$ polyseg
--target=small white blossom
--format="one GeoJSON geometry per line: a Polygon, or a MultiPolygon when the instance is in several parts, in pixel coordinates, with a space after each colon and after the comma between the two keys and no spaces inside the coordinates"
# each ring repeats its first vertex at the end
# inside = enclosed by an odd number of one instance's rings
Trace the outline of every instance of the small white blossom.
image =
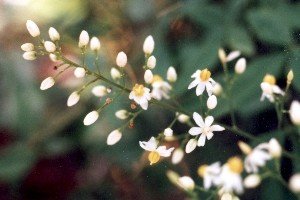
{"type": "Polygon", "coordinates": [[[135,85],[129,95],[129,99],[133,100],[139,105],[143,108],[141,109],[147,110],[148,106],[148,101],[150,101],[151,100],[150,89],[146,87],[142,86],[144,85],[135,84],[135,85]]]}
{"type": "Polygon", "coordinates": [[[145,40],[143,45],[143,49],[144,53],[148,55],[152,54],[152,53],[154,49],[154,44],[155,46],[154,41],[154,40],[152,36],[150,34],[145,40]]]}
{"type": "Polygon", "coordinates": [[[121,78],[122,75],[121,75],[120,71],[115,68],[112,68],[110,72],[111,76],[114,80],[121,78]]]}
{"type": "Polygon", "coordinates": [[[49,34],[50,39],[53,41],[61,40],[60,39],[60,35],[56,29],[52,27],[50,27],[48,32],[49,34]]]}
{"type": "Polygon", "coordinates": [[[195,149],[197,146],[197,140],[195,139],[190,139],[186,145],[185,150],[186,153],[191,153],[194,149],[195,151],[195,149]]]}
{"type": "Polygon", "coordinates": [[[241,74],[244,73],[245,69],[246,71],[246,60],[245,58],[242,58],[238,59],[238,60],[235,65],[235,71],[237,74],[241,74]]]}
{"type": "Polygon", "coordinates": [[[177,74],[176,71],[174,67],[170,66],[167,71],[167,80],[172,83],[176,82],[177,78],[177,74]]]}
{"type": "Polygon", "coordinates": [[[180,163],[184,156],[184,151],[180,148],[178,148],[174,150],[171,161],[173,162],[171,163],[175,165],[179,163],[180,163]]]}
{"type": "Polygon", "coordinates": [[[127,62],[127,55],[122,51],[123,52],[119,52],[116,58],[116,62],[117,66],[121,67],[122,68],[126,66],[127,62]]]}
{"type": "Polygon", "coordinates": [[[261,182],[261,177],[257,174],[250,174],[252,175],[248,175],[244,180],[244,186],[247,188],[254,188],[258,186],[261,182]]]}
{"type": "Polygon", "coordinates": [[[173,136],[173,130],[170,128],[166,128],[164,131],[164,135],[167,137],[169,137],[173,136]]]}
{"type": "Polygon", "coordinates": [[[100,114],[96,111],[92,111],[86,115],[83,121],[84,125],[87,126],[91,125],[92,124],[98,119],[99,115],[100,114]]]}
{"type": "Polygon", "coordinates": [[[58,60],[57,56],[55,54],[51,53],[50,52],[49,57],[52,62],[57,62],[58,60]]]}
{"type": "Polygon", "coordinates": [[[221,131],[225,130],[222,126],[218,125],[212,125],[214,119],[212,116],[208,116],[205,118],[205,122],[203,119],[198,113],[194,112],[193,114],[193,118],[195,122],[199,127],[193,127],[189,130],[189,134],[193,135],[191,136],[196,136],[200,134],[201,134],[198,141],[198,146],[203,146],[205,145],[206,137],[209,141],[213,136],[214,135],[213,132],[216,131],[221,131]]]}
{"type": "Polygon", "coordinates": [[[226,62],[229,62],[235,59],[241,55],[241,52],[239,51],[233,51],[229,53],[226,57],[226,62]]]}
{"type": "Polygon", "coordinates": [[[102,85],[99,85],[92,88],[92,90],[93,95],[95,95],[97,97],[102,97],[108,94],[107,89],[106,87],[102,85]]]}
{"type": "Polygon", "coordinates": [[[74,69],[74,74],[76,78],[83,78],[85,76],[86,72],[86,70],[84,68],[80,67],[76,67],[75,71],[74,69]]]}
{"type": "Polygon", "coordinates": [[[220,60],[222,63],[226,63],[226,54],[224,50],[225,49],[220,48],[218,51],[218,56],[220,60]]]}
{"type": "Polygon", "coordinates": [[[194,190],[195,186],[195,184],[192,178],[188,176],[182,176],[184,177],[180,177],[178,180],[178,184],[181,188],[185,190],[190,191],[194,190]]]}
{"type": "Polygon", "coordinates": [[[55,52],[56,48],[55,44],[53,42],[49,41],[45,41],[44,44],[44,46],[47,52],[51,53],[55,52]]]}
{"type": "Polygon", "coordinates": [[[28,31],[32,37],[36,37],[40,35],[40,31],[38,27],[33,21],[29,20],[27,20],[26,25],[28,31]]]}
{"type": "Polygon", "coordinates": [[[206,189],[208,189],[213,186],[217,186],[221,183],[220,182],[219,176],[221,172],[221,167],[220,162],[217,162],[210,165],[203,165],[198,168],[198,175],[203,178],[203,182],[205,190],[206,189]]]}
{"type": "Polygon", "coordinates": [[[70,107],[76,104],[77,104],[80,99],[80,96],[78,92],[76,91],[72,93],[71,93],[69,97],[68,98],[67,102],[67,106],[70,107]]]}
{"type": "Polygon", "coordinates": [[[34,51],[30,51],[28,52],[24,52],[23,54],[23,58],[26,60],[35,60],[36,58],[36,52],[34,51]]]}
{"type": "Polygon", "coordinates": [[[178,114],[178,121],[182,123],[187,123],[189,121],[190,117],[188,115],[182,114],[178,114]]]}
{"type": "Polygon", "coordinates": [[[50,88],[55,84],[55,79],[54,81],[53,77],[49,77],[45,79],[44,79],[41,84],[40,87],[41,90],[46,90],[50,88]]]}
{"type": "Polygon", "coordinates": [[[212,95],[213,89],[213,85],[214,87],[215,82],[211,77],[211,72],[207,69],[203,69],[205,70],[197,70],[191,77],[195,79],[196,80],[192,81],[188,87],[188,89],[190,89],[196,87],[196,95],[198,96],[202,94],[206,87],[206,90],[209,96],[212,95]]]}
{"type": "Polygon", "coordinates": [[[214,109],[217,105],[217,99],[215,95],[211,95],[211,97],[210,95],[207,101],[207,105],[208,109],[214,109]]]}
{"type": "Polygon", "coordinates": [[[101,47],[101,44],[98,38],[96,37],[92,37],[90,43],[90,49],[93,51],[99,51],[101,47]]]}
{"type": "Polygon", "coordinates": [[[156,65],[156,58],[154,56],[150,56],[147,61],[147,67],[150,69],[154,69],[156,65]]]}
{"type": "Polygon", "coordinates": [[[222,86],[218,83],[216,82],[214,86],[213,87],[213,92],[212,90],[213,94],[215,94],[216,96],[220,96],[223,90],[222,86]]]}
{"type": "Polygon", "coordinates": [[[21,44],[21,48],[22,50],[27,52],[34,51],[34,45],[31,43],[26,43],[22,45],[21,44]]]}
{"type": "Polygon", "coordinates": [[[260,100],[263,101],[266,97],[270,102],[274,102],[275,98],[275,95],[284,95],[284,93],[276,84],[276,80],[274,76],[269,74],[268,74],[264,77],[263,81],[260,86],[261,86],[262,92],[263,92],[260,100]]]}
{"type": "Polygon", "coordinates": [[[161,100],[162,98],[169,99],[169,93],[172,88],[172,87],[169,83],[165,81],[158,75],[154,75],[153,77],[152,84],[152,90],[151,95],[154,99],[161,100]]]}
{"type": "Polygon", "coordinates": [[[117,129],[113,131],[108,135],[107,140],[107,145],[113,145],[120,141],[120,140],[122,137],[122,133],[117,129]]]}
{"type": "Polygon", "coordinates": [[[294,124],[298,126],[300,126],[300,102],[295,100],[291,103],[291,104],[289,112],[290,118],[293,123],[294,124]]]}
{"type": "Polygon", "coordinates": [[[272,138],[269,142],[269,151],[270,155],[274,158],[278,158],[281,157],[282,152],[282,148],[278,141],[274,138],[272,138]]]}
{"type": "Polygon", "coordinates": [[[119,119],[123,120],[128,118],[129,114],[127,110],[118,110],[115,114],[115,116],[119,119]]]}
{"type": "Polygon", "coordinates": [[[87,31],[83,30],[80,35],[79,38],[79,42],[78,44],[79,48],[83,48],[87,46],[89,42],[89,35],[87,31]]]}
{"type": "Polygon", "coordinates": [[[147,69],[144,74],[144,79],[147,84],[148,84],[152,83],[153,79],[153,74],[151,70],[147,69]]]}
{"type": "Polygon", "coordinates": [[[298,174],[294,174],[289,180],[289,186],[290,190],[294,192],[295,193],[300,193],[300,173],[296,173],[298,174]]]}

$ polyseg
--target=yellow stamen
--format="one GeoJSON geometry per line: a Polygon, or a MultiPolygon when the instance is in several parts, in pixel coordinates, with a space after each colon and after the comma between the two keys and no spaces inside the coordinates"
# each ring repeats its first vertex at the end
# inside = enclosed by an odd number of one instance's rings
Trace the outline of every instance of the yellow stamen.
{"type": "Polygon", "coordinates": [[[158,162],[160,158],[160,154],[156,151],[151,151],[153,152],[150,152],[148,156],[148,160],[150,161],[150,165],[154,164],[158,162]]]}
{"type": "Polygon", "coordinates": [[[162,77],[158,75],[154,75],[153,78],[152,83],[157,82],[163,81],[162,77]]]}
{"type": "Polygon", "coordinates": [[[136,84],[135,85],[133,88],[134,94],[137,96],[143,96],[145,91],[144,88],[145,87],[141,84],[142,85],[136,84]]]}
{"type": "Polygon", "coordinates": [[[206,172],[206,168],[207,170],[208,165],[202,165],[198,168],[197,172],[200,177],[204,177],[204,176],[206,172]]]}
{"type": "Polygon", "coordinates": [[[242,173],[243,169],[243,164],[242,160],[238,157],[231,157],[227,162],[228,165],[230,170],[233,172],[238,173],[238,174],[242,173]]]}
{"type": "Polygon", "coordinates": [[[203,81],[208,81],[211,76],[211,73],[207,68],[203,70],[200,72],[200,79],[203,81]]]}
{"type": "Polygon", "coordinates": [[[270,83],[268,84],[275,85],[276,83],[276,78],[272,75],[268,74],[267,73],[263,79],[263,82],[270,83]]]}

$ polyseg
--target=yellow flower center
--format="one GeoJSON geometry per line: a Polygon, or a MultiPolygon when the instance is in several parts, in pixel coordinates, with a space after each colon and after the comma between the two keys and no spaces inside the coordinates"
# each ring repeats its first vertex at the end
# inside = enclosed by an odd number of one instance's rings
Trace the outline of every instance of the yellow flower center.
{"type": "Polygon", "coordinates": [[[211,73],[207,68],[203,70],[200,72],[200,79],[203,81],[208,81],[211,76],[211,73]]]}
{"type": "Polygon", "coordinates": [[[197,172],[200,177],[204,177],[204,176],[206,172],[206,168],[207,170],[208,165],[202,165],[198,168],[197,172]]]}
{"type": "Polygon", "coordinates": [[[144,88],[145,87],[141,84],[142,85],[136,84],[135,85],[133,88],[133,91],[136,96],[143,96],[145,91],[144,88]]]}
{"type": "Polygon", "coordinates": [[[158,75],[154,75],[153,78],[152,83],[157,82],[163,81],[162,77],[158,75]]]}
{"type": "Polygon", "coordinates": [[[268,74],[267,73],[263,79],[263,82],[270,83],[268,84],[275,85],[276,83],[276,78],[272,75],[268,74]]]}
{"type": "Polygon", "coordinates": [[[231,158],[227,161],[227,165],[228,164],[230,170],[233,172],[238,173],[238,174],[242,173],[243,169],[243,164],[242,160],[238,157],[233,157],[231,158]]]}
{"type": "Polygon", "coordinates": [[[148,156],[148,160],[150,161],[150,165],[154,164],[158,162],[160,158],[160,154],[156,151],[151,151],[153,152],[150,152],[148,156]]]}

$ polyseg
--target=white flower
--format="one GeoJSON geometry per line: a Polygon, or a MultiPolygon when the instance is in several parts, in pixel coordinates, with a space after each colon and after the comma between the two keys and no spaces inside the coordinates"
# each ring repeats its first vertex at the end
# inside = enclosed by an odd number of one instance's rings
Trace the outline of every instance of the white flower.
{"type": "Polygon", "coordinates": [[[101,44],[98,38],[96,37],[92,37],[90,43],[90,49],[93,51],[99,51],[101,47],[101,44]]]}
{"type": "Polygon", "coordinates": [[[44,79],[41,84],[40,87],[41,90],[46,90],[50,88],[55,84],[55,79],[54,81],[53,77],[49,77],[45,79],[44,79]]]}
{"type": "Polygon", "coordinates": [[[89,33],[88,35],[87,31],[83,30],[80,35],[79,38],[79,42],[78,44],[79,48],[83,48],[87,46],[89,42],[89,33]]]}
{"type": "Polygon", "coordinates": [[[143,49],[144,53],[148,55],[152,54],[152,53],[154,49],[154,40],[152,36],[150,34],[145,40],[143,45],[143,49]]]}
{"type": "Polygon", "coordinates": [[[289,112],[290,118],[292,122],[296,125],[300,126],[300,102],[295,100],[291,103],[291,104],[289,112]]]}
{"type": "Polygon", "coordinates": [[[206,189],[208,189],[213,186],[217,186],[221,183],[220,182],[219,176],[221,172],[221,167],[220,162],[217,162],[210,165],[203,165],[199,167],[197,171],[199,176],[203,178],[203,182],[205,190],[206,189]]]}
{"type": "Polygon", "coordinates": [[[74,69],[74,74],[76,78],[83,78],[85,76],[86,72],[86,70],[84,68],[80,67],[76,67],[75,71],[74,69]]]}
{"type": "Polygon", "coordinates": [[[55,52],[56,48],[55,44],[53,42],[49,41],[45,41],[44,44],[44,46],[47,52],[51,53],[55,52]]]}
{"type": "Polygon", "coordinates": [[[140,85],[136,83],[129,95],[129,99],[133,100],[139,105],[143,108],[141,109],[147,110],[148,106],[148,101],[150,101],[151,100],[150,89],[140,84],[140,85]]]}
{"type": "Polygon", "coordinates": [[[150,69],[154,69],[156,65],[156,58],[154,56],[150,56],[147,61],[147,67],[150,69]]]}
{"type": "Polygon", "coordinates": [[[207,105],[208,109],[214,109],[217,105],[217,99],[215,95],[211,95],[211,97],[210,95],[207,101],[207,105]]]}
{"type": "Polygon", "coordinates": [[[34,45],[31,43],[26,43],[22,45],[21,44],[21,48],[22,50],[27,52],[34,51],[34,45]]]}
{"type": "Polygon", "coordinates": [[[178,185],[185,190],[192,191],[190,190],[194,190],[195,184],[192,178],[188,176],[185,176],[178,178],[178,185]]]}
{"type": "Polygon", "coordinates": [[[290,190],[294,192],[295,193],[300,193],[300,173],[296,173],[298,174],[294,174],[289,180],[289,186],[290,190]]]}
{"type": "Polygon", "coordinates": [[[182,114],[178,114],[178,118],[177,116],[179,122],[183,123],[187,123],[189,121],[190,117],[188,115],[182,114]]]}
{"type": "Polygon", "coordinates": [[[127,62],[127,55],[122,51],[123,52],[119,52],[116,58],[116,62],[117,66],[121,67],[121,68],[126,66],[127,62]]]}
{"type": "Polygon", "coordinates": [[[208,116],[204,119],[206,120],[204,122],[203,119],[198,113],[194,112],[193,114],[193,118],[195,122],[199,127],[193,127],[189,130],[189,134],[196,136],[200,134],[201,134],[198,141],[198,146],[204,146],[206,138],[209,140],[213,137],[214,134],[212,133],[215,131],[221,131],[225,130],[222,126],[218,125],[212,125],[214,119],[212,116],[208,116]]]}
{"type": "Polygon", "coordinates": [[[164,131],[164,135],[167,137],[169,137],[173,136],[173,130],[170,128],[166,128],[164,131]]]}
{"type": "Polygon", "coordinates": [[[294,75],[293,70],[290,70],[287,75],[287,84],[290,85],[294,77],[294,75]]]}
{"type": "Polygon", "coordinates": [[[58,60],[57,56],[55,54],[51,53],[50,52],[49,57],[52,62],[57,62],[58,60]]]}
{"type": "Polygon", "coordinates": [[[128,118],[129,114],[127,110],[118,110],[115,114],[115,116],[119,119],[123,120],[128,118]]]}
{"type": "Polygon", "coordinates": [[[87,126],[91,125],[92,124],[98,119],[99,115],[100,114],[96,111],[92,111],[86,115],[83,121],[84,125],[87,126]]]}
{"type": "Polygon", "coordinates": [[[60,35],[56,29],[52,27],[50,27],[48,32],[49,34],[50,39],[53,41],[61,40],[60,39],[60,35]]]}
{"type": "Polygon", "coordinates": [[[154,99],[161,100],[162,98],[169,99],[169,93],[172,88],[170,84],[162,79],[159,75],[155,75],[153,76],[152,85],[152,90],[151,95],[154,99]]]}
{"type": "Polygon", "coordinates": [[[114,80],[121,78],[121,74],[120,71],[115,68],[112,68],[110,72],[111,76],[114,80]]]}
{"type": "Polygon", "coordinates": [[[26,60],[35,60],[36,58],[36,52],[34,51],[28,51],[30,52],[26,52],[23,54],[23,58],[26,60]]]}
{"type": "Polygon", "coordinates": [[[108,91],[107,93],[107,89],[106,87],[102,85],[99,85],[92,88],[92,93],[97,97],[102,97],[106,95],[107,95],[108,91]]]}
{"type": "Polygon", "coordinates": [[[186,153],[190,153],[196,148],[197,144],[197,140],[195,139],[190,139],[186,145],[185,150],[186,153]]]}
{"type": "Polygon", "coordinates": [[[28,31],[32,37],[36,37],[40,35],[40,31],[38,27],[33,21],[29,20],[27,20],[26,25],[28,31]]]}
{"type": "Polygon", "coordinates": [[[274,158],[278,158],[281,157],[282,152],[282,148],[278,141],[274,138],[272,138],[269,142],[269,151],[270,155],[274,158]]]}
{"type": "Polygon", "coordinates": [[[235,59],[240,56],[241,52],[239,51],[233,51],[229,53],[226,57],[226,62],[229,62],[235,59]]]}
{"type": "Polygon", "coordinates": [[[218,83],[216,82],[214,86],[213,87],[213,94],[215,94],[217,96],[221,95],[221,94],[223,90],[222,86],[218,83]]]}
{"type": "Polygon", "coordinates": [[[171,160],[174,165],[180,163],[184,156],[184,151],[180,148],[176,148],[178,149],[175,149],[173,153],[172,158],[171,160]]]}
{"type": "Polygon", "coordinates": [[[250,174],[252,175],[248,175],[244,180],[244,186],[247,188],[254,188],[258,186],[261,182],[261,177],[257,174],[250,174]]]}
{"type": "Polygon", "coordinates": [[[149,141],[140,141],[139,143],[141,147],[147,151],[150,151],[150,153],[148,157],[149,162],[150,160],[150,165],[154,164],[158,162],[161,156],[164,157],[169,157],[174,149],[174,147],[167,149],[166,146],[158,146],[158,141],[153,137],[151,137],[149,141]]]}
{"type": "Polygon", "coordinates": [[[76,91],[72,93],[71,93],[69,97],[68,98],[67,102],[67,106],[70,107],[76,104],[77,104],[80,99],[80,96],[78,92],[76,91]]]}
{"type": "Polygon", "coordinates": [[[153,79],[153,75],[152,71],[148,69],[148,70],[145,71],[144,75],[144,79],[147,84],[148,84],[152,83],[153,79]]]}
{"type": "Polygon", "coordinates": [[[237,74],[241,74],[244,73],[245,69],[246,71],[246,60],[245,58],[242,58],[238,59],[238,60],[235,65],[235,71],[237,74]]]}
{"type": "Polygon", "coordinates": [[[120,140],[122,137],[122,133],[117,129],[113,131],[108,135],[107,140],[107,145],[113,145],[120,141],[120,140]]]}
{"type": "Polygon", "coordinates": [[[275,95],[284,95],[284,93],[276,84],[276,80],[274,76],[269,74],[268,74],[264,77],[263,81],[260,86],[261,86],[262,92],[263,92],[260,100],[263,101],[266,97],[270,102],[274,102],[275,98],[274,100],[275,95]]]}
{"type": "Polygon", "coordinates": [[[211,72],[207,69],[203,69],[205,70],[198,70],[190,77],[195,78],[194,82],[193,80],[188,87],[188,89],[189,89],[193,88],[197,86],[196,90],[196,94],[197,96],[201,95],[204,92],[205,88],[209,96],[211,95],[213,91],[213,87],[215,83],[215,81],[211,78],[211,72]]]}
{"type": "Polygon", "coordinates": [[[176,71],[174,67],[170,66],[167,71],[167,80],[172,83],[176,82],[177,78],[177,74],[176,71]]]}

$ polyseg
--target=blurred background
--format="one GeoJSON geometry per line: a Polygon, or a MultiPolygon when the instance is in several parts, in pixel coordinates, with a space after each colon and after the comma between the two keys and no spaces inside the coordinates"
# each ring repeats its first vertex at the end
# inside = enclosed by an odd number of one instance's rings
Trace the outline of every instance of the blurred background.
{"type": "MultiPolygon", "coordinates": [[[[107,77],[118,52],[122,50],[128,55],[130,66],[127,70],[132,83],[143,79],[144,56],[142,50],[143,40],[149,35],[153,35],[155,42],[154,54],[157,59],[157,66],[154,71],[164,76],[169,66],[174,66],[178,70],[179,78],[174,87],[177,100],[189,111],[198,111],[201,106],[193,91],[187,91],[191,75],[196,69],[208,67],[216,80],[223,84],[222,69],[218,60],[217,51],[221,46],[227,51],[240,50],[247,59],[248,67],[245,73],[238,78],[234,88],[234,100],[239,127],[261,138],[276,137],[285,147],[287,151],[300,154],[300,149],[297,145],[298,136],[289,131],[276,131],[277,122],[275,110],[268,101],[260,102],[260,83],[266,73],[272,73],[277,77],[279,86],[284,87],[286,75],[290,68],[294,69],[295,78],[288,96],[286,107],[290,105],[292,99],[300,99],[300,2],[292,0],[169,0],[0,0],[0,180],[0,199],[175,199],[185,199],[186,195],[174,186],[170,184],[165,174],[167,169],[172,169],[183,175],[192,176],[198,185],[203,183],[196,173],[198,165],[220,161],[224,162],[232,155],[241,154],[235,143],[242,138],[228,131],[214,137],[211,142],[191,154],[187,155],[179,165],[173,166],[168,159],[149,167],[147,156],[138,144],[138,140],[146,140],[160,132],[172,121],[174,114],[167,111],[163,112],[154,106],[136,120],[134,128],[125,130],[122,140],[115,146],[106,146],[106,138],[109,132],[121,126],[123,122],[114,116],[115,111],[122,108],[129,108],[130,102],[125,99],[109,106],[94,125],[86,127],[82,124],[83,116],[104,101],[91,96],[87,90],[80,104],[68,109],[66,102],[68,95],[83,83],[73,77],[72,72],[64,74],[55,86],[46,92],[39,89],[40,81],[55,73],[54,64],[46,57],[30,62],[23,59],[20,47],[23,43],[34,41],[27,32],[25,24],[28,18],[39,24],[43,37],[48,38],[47,33],[50,26],[55,27],[61,34],[64,53],[74,60],[80,61],[80,52],[77,46],[79,33],[84,29],[92,36],[97,36],[101,42],[101,69],[107,77]]],[[[240,199],[295,199],[297,198],[275,180],[266,180],[257,188],[246,192],[240,199]]],[[[300,170],[300,164],[283,157],[281,172],[284,179],[288,180],[292,173],[300,170]]],[[[226,100],[220,99],[218,106],[212,114],[220,122],[229,123],[228,106],[226,100]]],[[[175,133],[184,133],[189,128],[176,122],[174,129],[175,133]]],[[[92,53],[87,59],[87,63],[94,63],[92,53]]],[[[285,128],[290,126],[289,118],[284,120],[285,128]]],[[[180,146],[176,142],[171,146],[180,146]]]]}

